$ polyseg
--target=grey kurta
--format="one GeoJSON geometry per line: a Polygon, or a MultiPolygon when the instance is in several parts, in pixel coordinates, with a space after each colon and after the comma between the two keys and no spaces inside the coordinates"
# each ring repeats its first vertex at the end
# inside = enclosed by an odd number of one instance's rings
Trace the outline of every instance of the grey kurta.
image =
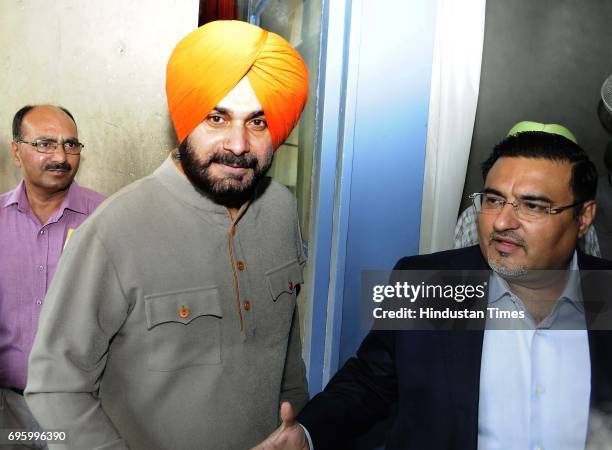
{"type": "Polygon", "coordinates": [[[199,194],[168,158],[154,174],[128,186],[105,202],[75,233],[62,256],[42,311],[39,330],[31,353],[26,394],[27,402],[44,429],[69,431],[71,448],[192,449],[247,449],[266,437],[278,425],[279,401],[287,398],[299,410],[307,399],[294,288],[302,281],[303,254],[294,198],[286,188],[268,179],[256,198],[233,225],[226,209],[199,194]]]}

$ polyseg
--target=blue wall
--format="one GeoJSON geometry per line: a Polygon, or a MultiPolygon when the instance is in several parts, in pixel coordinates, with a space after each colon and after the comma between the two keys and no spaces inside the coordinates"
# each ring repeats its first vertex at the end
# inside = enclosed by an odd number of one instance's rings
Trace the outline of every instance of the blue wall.
{"type": "Polygon", "coordinates": [[[341,364],[354,353],[367,330],[360,329],[360,286],[362,269],[391,269],[399,257],[418,253],[421,204],[426,142],[435,17],[435,1],[407,1],[379,2],[364,1],[361,13],[358,77],[355,93],[347,92],[347,96],[355,95],[354,135],[345,266],[341,336],[339,346],[339,363],[341,364]]]}
{"type": "Polygon", "coordinates": [[[420,218],[435,19],[435,0],[389,0],[382,2],[363,0],[330,0],[325,4],[319,98],[321,154],[316,164],[315,176],[318,180],[318,188],[315,192],[315,238],[311,241],[312,297],[313,307],[308,344],[309,381],[311,394],[318,392],[344,361],[353,354],[367,331],[360,326],[360,291],[361,271],[368,269],[391,269],[399,257],[418,253],[420,218]]]}

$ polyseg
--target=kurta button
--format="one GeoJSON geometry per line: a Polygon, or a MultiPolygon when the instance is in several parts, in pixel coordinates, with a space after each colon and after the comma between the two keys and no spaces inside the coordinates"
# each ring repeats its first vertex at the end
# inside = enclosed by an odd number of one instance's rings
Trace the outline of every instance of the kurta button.
{"type": "Polygon", "coordinates": [[[288,282],[288,288],[289,290],[293,290],[294,285],[292,281],[290,279],[288,282]]]}
{"type": "Polygon", "coordinates": [[[241,260],[237,262],[237,267],[239,271],[243,271],[245,268],[245,263],[241,260]]]}
{"type": "Polygon", "coordinates": [[[245,311],[249,311],[251,308],[251,302],[249,300],[245,300],[243,304],[243,307],[245,311]]]}
{"type": "Polygon", "coordinates": [[[190,309],[188,307],[182,306],[179,310],[178,314],[181,319],[185,319],[189,317],[190,313],[190,309]]]}

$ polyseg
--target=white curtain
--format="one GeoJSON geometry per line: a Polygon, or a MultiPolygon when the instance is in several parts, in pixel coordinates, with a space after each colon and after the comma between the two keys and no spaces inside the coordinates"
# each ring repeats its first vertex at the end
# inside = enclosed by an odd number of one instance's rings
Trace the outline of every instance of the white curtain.
{"type": "Polygon", "coordinates": [[[420,234],[420,254],[453,248],[453,232],[461,199],[469,155],[478,97],[484,36],[485,6],[487,0],[437,0],[437,11],[431,86],[420,234]]]}

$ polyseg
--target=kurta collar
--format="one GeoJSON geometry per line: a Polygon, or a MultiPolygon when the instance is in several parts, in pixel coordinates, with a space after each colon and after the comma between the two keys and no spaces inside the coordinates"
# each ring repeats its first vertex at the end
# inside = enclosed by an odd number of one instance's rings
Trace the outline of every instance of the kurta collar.
{"type": "MultiPolygon", "coordinates": [[[[229,212],[226,207],[215,202],[195,187],[188,179],[185,175],[181,173],[172,160],[171,155],[155,170],[154,174],[173,194],[186,203],[204,212],[216,214],[229,218],[229,212]]],[[[241,207],[236,220],[237,221],[242,217],[247,209],[254,209],[247,204],[241,207]]]]}

